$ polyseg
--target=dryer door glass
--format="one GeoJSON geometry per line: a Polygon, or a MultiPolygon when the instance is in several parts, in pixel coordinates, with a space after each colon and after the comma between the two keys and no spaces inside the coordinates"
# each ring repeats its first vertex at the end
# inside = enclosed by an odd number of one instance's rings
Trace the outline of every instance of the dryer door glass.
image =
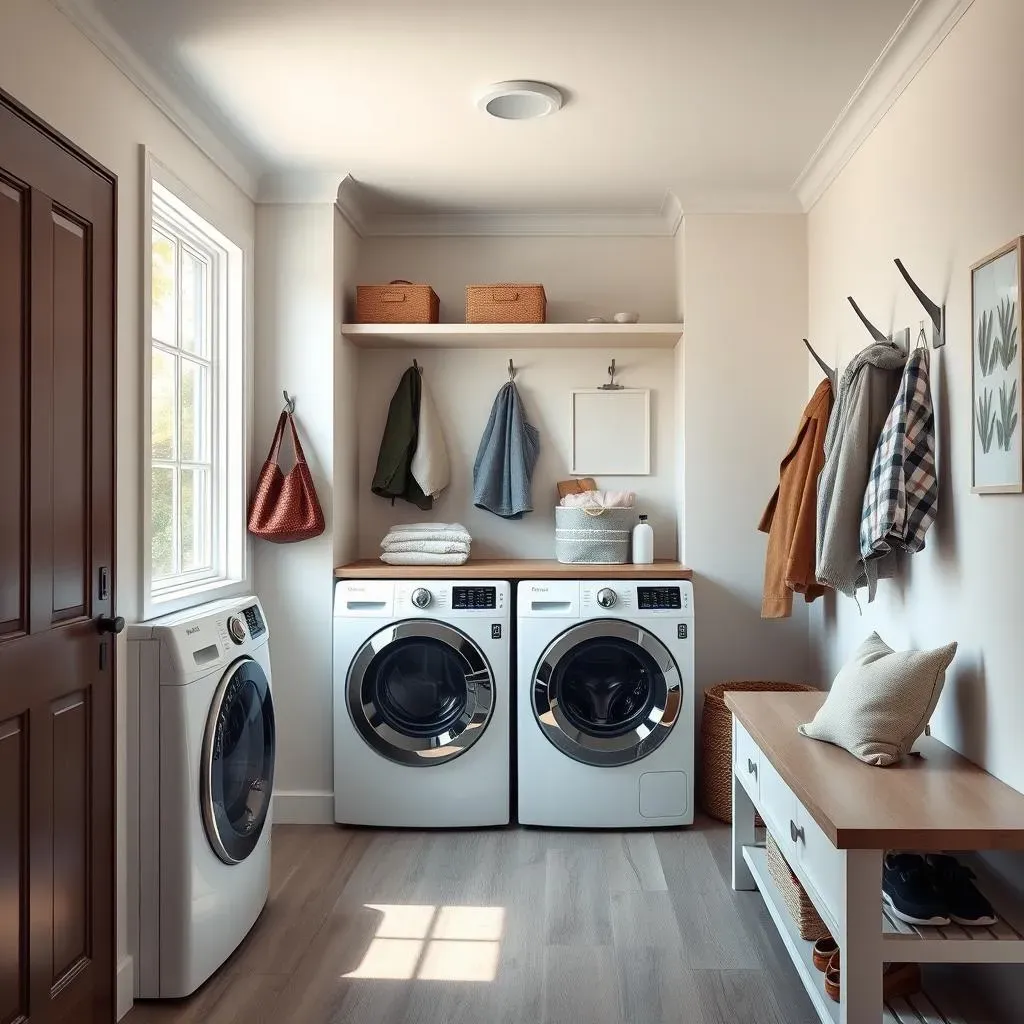
{"type": "Polygon", "coordinates": [[[632,763],[648,755],[665,740],[677,720],[681,705],[681,681],[675,661],[662,642],[639,626],[619,620],[604,620],[581,623],[560,635],[542,655],[533,679],[533,704],[538,723],[547,737],[565,753],[584,764],[613,766],[632,763]]]}
{"type": "Polygon", "coordinates": [[[350,667],[347,688],[350,715],[362,737],[382,755],[406,765],[429,765],[442,763],[461,754],[480,738],[492,714],[494,693],[494,677],[480,649],[464,633],[448,624],[421,619],[401,622],[381,630],[359,649],[350,667]]]}
{"type": "Polygon", "coordinates": [[[248,657],[234,664],[220,684],[214,697],[204,739],[201,772],[203,817],[208,838],[215,852],[227,864],[242,862],[255,848],[264,828],[271,801],[275,758],[275,722],[272,696],[266,675],[258,663],[248,657]]]}

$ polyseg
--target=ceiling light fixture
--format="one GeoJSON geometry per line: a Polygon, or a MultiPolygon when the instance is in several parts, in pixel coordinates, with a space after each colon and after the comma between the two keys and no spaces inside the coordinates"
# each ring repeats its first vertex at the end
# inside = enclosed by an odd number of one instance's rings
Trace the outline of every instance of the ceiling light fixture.
{"type": "Polygon", "coordinates": [[[545,83],[529,81],[507,81],[490,86],[479,95],[477,102],[479,109],[493,117],[506,120],[527,120],[541,118],[556,112],[561,108],[563,101],[562,93],[556,88],[545,83]]]}

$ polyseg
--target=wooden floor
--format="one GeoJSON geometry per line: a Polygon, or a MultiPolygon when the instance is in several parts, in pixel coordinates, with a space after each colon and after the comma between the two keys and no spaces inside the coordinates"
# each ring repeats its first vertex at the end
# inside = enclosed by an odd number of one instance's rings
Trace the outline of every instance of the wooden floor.
{"type": "Polygon", "coordinates": [[[275,828],[271,901],[243,946],[196,995],[180,1002],[139,1003],[124,1020],[131,1024],[549,1024],[816,1024],[816,1018],[758,893],[733,893],[729,881],[729,829],[704,822],[689,830],[654,833],[584,833],[512,829],[475,832],[415,833],[289,826],[275,828]]]}

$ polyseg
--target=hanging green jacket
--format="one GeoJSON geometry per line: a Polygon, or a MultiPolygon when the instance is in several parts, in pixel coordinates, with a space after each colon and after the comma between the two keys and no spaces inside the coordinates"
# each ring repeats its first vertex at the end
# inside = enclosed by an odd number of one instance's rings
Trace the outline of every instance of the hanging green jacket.
{"type": "Polygon", "coordinates": [[[386,424],[379,451],[376,468],[371,487],[374,494],[389,499],[401,498],[424,510],[432,509],[433,499],[423,493],[412,474],[411,465],[417,446],[421,383],[418,369],[412,366],[403,375],[391,400],[386,424]]]}

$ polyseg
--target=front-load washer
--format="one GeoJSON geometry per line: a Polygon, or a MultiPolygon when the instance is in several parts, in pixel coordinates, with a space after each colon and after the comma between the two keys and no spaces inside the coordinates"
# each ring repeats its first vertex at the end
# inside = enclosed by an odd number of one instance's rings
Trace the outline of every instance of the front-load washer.
{"type": "Polygon", "coordinates": [[[336,585],[334,629],[334,768],[336,821],[347,824],[422,828],[503,825],[510,821],[510,586],[506,581],[430,580],[343,580],[336,585]]]}
{"type": "Polygon", "coordinates": [[[694,714],[694,618],[692,588],[690,582],[661,580],[551,580],[519,582],[517,623],[518,639],[518,818],[523,824],[589,828],[648,828],[691,824],[693,820],[694,714]]]}
{"type": "Polygon", "coordinates": [[[129,933],[134,957],[136,998],[182,997],[194,991],[227,959],[253,926],[269,895],[271,844],[271,804],[275,758],[275,726],[267,623],[257,597],[219,601],[128,628],[128,683],[129,933]]]}

